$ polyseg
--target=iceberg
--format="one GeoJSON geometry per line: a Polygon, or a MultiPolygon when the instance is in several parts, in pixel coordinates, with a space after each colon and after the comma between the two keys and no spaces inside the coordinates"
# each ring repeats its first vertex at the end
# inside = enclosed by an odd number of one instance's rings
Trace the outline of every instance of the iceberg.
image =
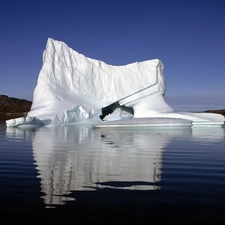
{"type": "Polygon", "coordinates": [[[164,64],[158,59],[156,59],[133,63],[122,66],[109,65],[100,60],[92,59],[76,52],[63,42],[49,38],[43,56],[43,64],[39,74],[37,84],[34,90],[33,101],[31,109],[25,118],[17,118],[6,121],[7,127],[35,126],[50,126],[66,124],[90,124],[97,127],[116,126],[142,125],[153,126],[167,126],[171,124],[175,126],[212,125],[218,125],[220,126],[224,124],[224,116],[211,113],[202,113],[176,112],[165,102],[164,97],[166,90],[164,74],[164,64]]]}

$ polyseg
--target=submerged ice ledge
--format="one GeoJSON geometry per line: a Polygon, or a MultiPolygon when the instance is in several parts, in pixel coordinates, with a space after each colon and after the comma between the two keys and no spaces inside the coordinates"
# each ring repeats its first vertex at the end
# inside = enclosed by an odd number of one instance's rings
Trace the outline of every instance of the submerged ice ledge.
{"type": "Polygon", "coordinates": [[[211,113],[198,113],[176,112],[165,102],[164,97],[166,89],[163,71],[164,67],[162,62],[157,59],[134,63],[122,66],[112,66],[98,60],[92,59],[80,54],[68,47],[65,43],[58,41],[49,38],[43,56],[43,65],[39,75],[37,84],[34,91],[33,103],[30,111],[26,117],[8,120],[6,121],[7,127],[47,126],[51,126],[63,124],[90,124],[96,126],[133,126],[134,124],[142,126],[207,126],[205,125],[222,126],[224,123],[224,116],[211,113]]]}

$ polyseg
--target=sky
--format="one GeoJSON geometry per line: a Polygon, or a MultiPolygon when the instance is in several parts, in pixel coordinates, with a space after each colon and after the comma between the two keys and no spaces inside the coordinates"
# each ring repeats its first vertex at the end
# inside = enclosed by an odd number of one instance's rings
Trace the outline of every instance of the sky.
{"type": "Polygon", "coordinates": [[[0,94],[32,100],[33,94],[42,65],[42,55],[49,37],[63,42],[76,51],[88,57],[100,60],[111,65],[121,65],[153,59],[160,59],[164,65],[164,73],[166,84],[166,93],[165,98],[168,104],[177,109],[199,110],[208,109],[225,109],[225,1],[220,0],[110,0],[10,0],[0,0],[0,94]]]}

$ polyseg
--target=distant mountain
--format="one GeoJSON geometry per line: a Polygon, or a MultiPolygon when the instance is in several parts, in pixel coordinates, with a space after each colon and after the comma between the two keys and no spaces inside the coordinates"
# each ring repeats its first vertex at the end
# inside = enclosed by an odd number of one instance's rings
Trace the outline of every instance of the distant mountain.
{"type": "Polygon", "coordinates": [[[20,99],[12,97],[9,97],[5,95],[0,95],[0,113],[24,113],[29,112],[32,104],[32,102],[24,99],[20,99]]]}

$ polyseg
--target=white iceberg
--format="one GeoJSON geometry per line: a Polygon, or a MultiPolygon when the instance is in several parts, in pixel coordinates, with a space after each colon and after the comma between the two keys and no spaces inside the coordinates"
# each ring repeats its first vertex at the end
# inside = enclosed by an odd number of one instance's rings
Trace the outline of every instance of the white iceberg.
{"type": "Polygon", "coordinates": [[[14,127],[28,125],[30,120],[30,125],[44,126],[66,124],[70,123],[83,124],[90,124],[98,126],[119,126],[121,122],[127,126],[130,124],[144,124],[160,126],[165,126],[173,124],[177,126],[208,125],[217,125],[222,126],[224,123],[224,116],[211,113],[199,113],[175,112],[165,101],[163,97],[166,89],[163,71],[164,67],[162,62],[157,59],[141,62],[137,62],[122,66],[117,66],[109,65],[101,61],[89,58],[79,53],[68,47],[65,43],[48,38],[46,49],[43,54],[43,65],[39,75],[37,85],[34,91],[32,107],[26,118],[11,119],[6,121],[7,127],[14,127]]]}

